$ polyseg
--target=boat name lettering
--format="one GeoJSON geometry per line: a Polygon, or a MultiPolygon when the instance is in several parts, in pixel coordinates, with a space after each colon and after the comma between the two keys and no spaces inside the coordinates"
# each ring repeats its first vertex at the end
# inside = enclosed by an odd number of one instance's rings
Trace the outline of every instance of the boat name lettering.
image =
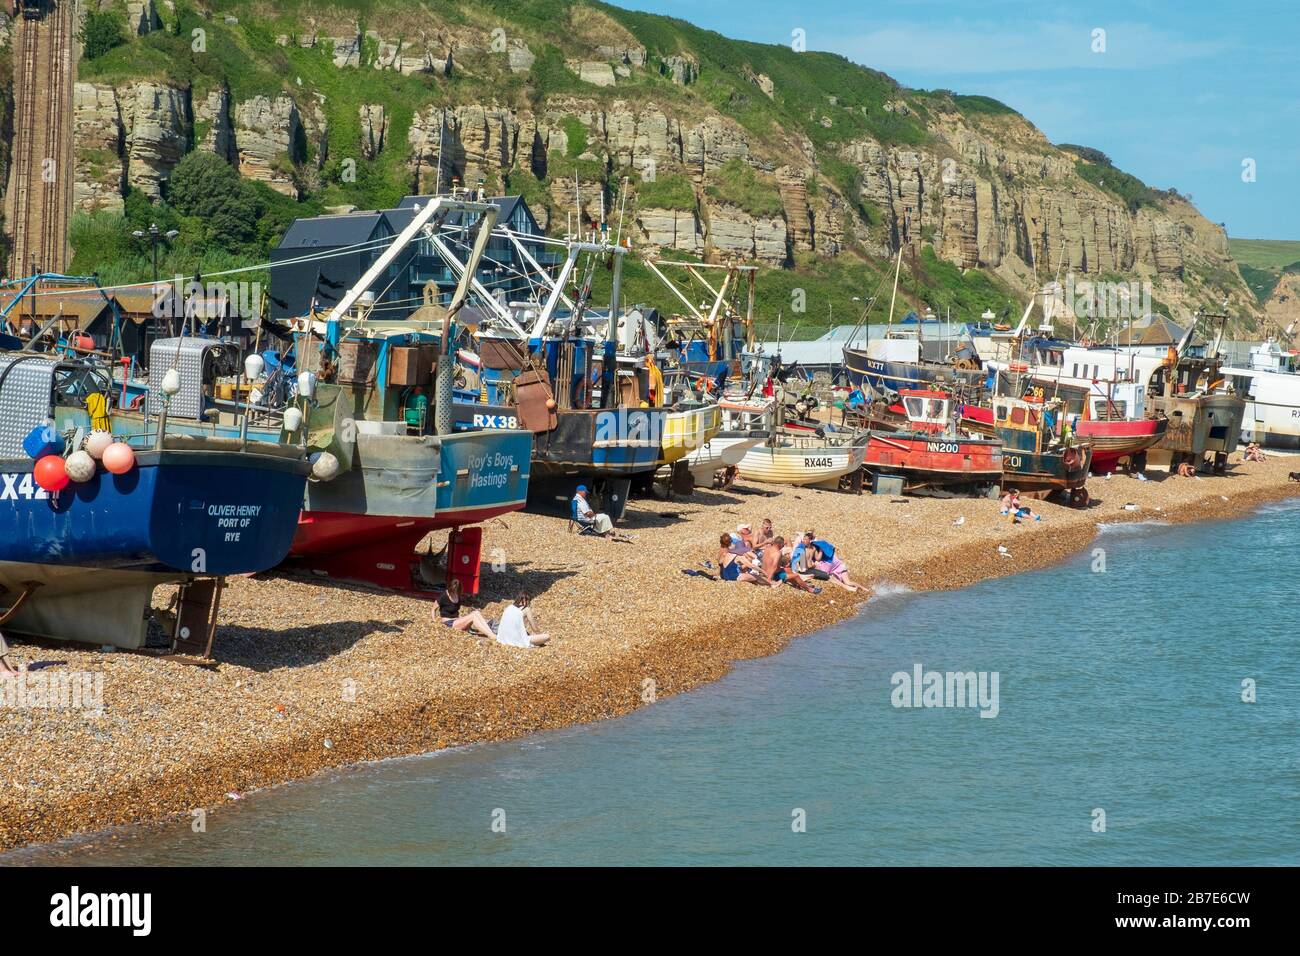
{"type": "Polygon", "coordinates": [[[833,463],[831,457],[818,457],[814,458],[804,457],[804,467],[809,468],[831,467],[833,463]]]}
{"type": "Polygon", "coordinates": [[[931,452],[946,453],[958,453],[960,449],[959,443],[953,442],[927,442],[927,450],[931,452]]]}
{"type": "Polygon", "coordinates": [[[1016,455],[1003,455],[1004,466],[1008,468],[1015,469],[1022,467],[1023,463],[1023,457],[1016,455]]]}
{"type": "Polygon", "coordinates": [[[500,429],[518,429],[518,420],[515,416],[501,415],[491,415],[475,413],[472,419],[472,423],[475,428],[500,429]]]}
{"type": "Polygon", "coordinates": [[[209,505],[207,514],[212,517],[259,517],[262,505],[209,505]]]}
{"type": "Polygon", "coordinates": [[[515,465],[514,456],[498,452],[469,457],[469,484],[471,488],[504,488],[507,484],[510,471],[515,465]]]}
{"type": "Polygon", "coordinates": [[[0,482],[4,483],[0,489],[0,500],[17,500],[21,498],[28,500],[43,500],[49,498],[49,493],[35,484],[31,473],[0,474],[0,482]]]}

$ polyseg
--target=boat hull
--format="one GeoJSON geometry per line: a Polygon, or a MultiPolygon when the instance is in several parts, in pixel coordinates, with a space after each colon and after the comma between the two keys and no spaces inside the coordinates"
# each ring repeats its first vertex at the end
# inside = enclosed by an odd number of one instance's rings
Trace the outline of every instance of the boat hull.
{"type": "Polygon", "coordinates": [[[1003,489],[1017,489],[1022,495],[1040,497],[1059,491],[1069,491],[1084,487],[1089,473],[1092,451],[1091,446],[1082,443],[1061,451],[1031,452],[1003,447],[1003,489]]]}
{"type": "Polygon", "coordinates": [[[353,468],[332,481],[309,483],[304,507],[292,545],[290,566],[322,576],[401,590],[423,590],[431,583],[415,549],[429,533],[472,525],[525,507],[531,471],[531,435],[526,431],[465,431],[444,436],[358,435],[353,468]]]}
{"type": "Polygon", "coordinates": [[[1000,442],[983,439],[956,438],[921,432],[872,432],[869,436],[864,458],[864,468],[871,473],[903,477],[905,490],[912,493],[965,490],[984,492],[999,486],[1003,474],[1002,447],[1000,442]]]}
{"type": "Polygon", "coordinates": [[[721,429],[721,411],[716,404],[712,404],[680,411],[669,411],[664,415],[660,463],[671,465],[703,447],[721,429]]]}
{"type": "Polygon", "coordinates": [[[844,348],[845,370],[852,387],[868,387],[879,393],[937,386],[950,387],[957,383],[968,389],[981,389],[986,381],[986,373],[980,370],[960,369],[953,366],[922,362],[909,362],[871,358],[864,350],[844,348]]]}
{"type": "Polygon", "coordinates": [[[655,470],[659,464],[666,411],[660,408],[648,409],[621,407],[613,409],[562,409],[556,411],[556,428],[534,434],[533,459],[533,474],[538,481],[565,478],[627,478],[655,470]]]}
{"type": "Polygon", "coordinates": [[[778,445],[758,444],[748,449],[738,465],[740,476],[751,480],[800,486],[838,487],[839,479],[859,469],[862,464],[865,451],[865,444],[851,444],[828,445],[823,439],[786,436],[781,438],[778,445]]]}
{"type": "Polygon", "coordinates": [[[155,586],[205,577],[260,572],[283,560],[292,541],[306,477],[304,464],[295,458],[225,451],[161,451],[138,452],[134,469],[122,476],[99,472],[94,478],[50,496],[34,484],[31,461],[0,462],[0,585],[10,596],[7,605],[33,581],[40,584],[6,625],[9,630],[50,638],[137,648],[145,644],[145,613],[155,586]]]}
{"type": "Polygon", "coordinates": [[[1088,420],[1078,422],[1075,435],[1091,443],[1093,449],[1091,469],[1094,474],[1112,473],[1123,459],[1136,455],[1154,446],[1161,441],[1168,427],[1168,420],[1164,418],[1108,421],[1088,420]]]}
{"type": "Polygon", "coordinates": [[[739,465],[748,451],[763,442],[763,437],[726,437],[714,434],[703,446],[692,451],[687,455],[685,461],[698,482],[707,482],[721,469],[739,465]]]}

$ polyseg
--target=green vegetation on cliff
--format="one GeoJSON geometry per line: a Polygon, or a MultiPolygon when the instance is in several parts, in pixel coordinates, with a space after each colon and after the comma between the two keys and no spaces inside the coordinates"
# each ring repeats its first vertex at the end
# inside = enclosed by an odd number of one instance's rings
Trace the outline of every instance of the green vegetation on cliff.
{"type": "MultiPolygon", "coordinates": [[[[229,90],[237,143],[261,142],[264,150],[244,170],[270,168],[293,183],[301,199],[294,201],[258,183],[222,183],[229,200],[221,213],[197,211],[179,190],[187,175],[220,176],[210,163],[186,160],[172,172],[163,202],[152,207],[138,193],[129,194],[123,215],[78,215],[72,237],[78,269],[121,279],[148,278],[148,250],[120,235],[162,220],[178,223],[182,234],[165,253],[162,272],[173,273],[263,261],[289,219],[334,207],[385,208],[407,193],[434,188],[440,110],[463,108],[450,121],[467,140],[452,146],[451,165],[474,185],[522,195],[556,233],[570,220],[576,192],[589,204],[601,188],[611,216],[628,181],[627,211],[656,208],[698,214],[718,255],[743,255],[748,217],[769,220],[788,216],[778,184],[806,180],[809,219],[788,224],[787,268],[766,270],[758,286],[761,308],[786,311],[796,288],[808,296],[808,326],[850,316],[891,264],[884,251],[892,240],[897,201],[880,198],[885,167],[915,152],[928,164],[956,154],[944,130],[963,123],[996,146],[1048,155],[1054,150],[1015,110],[990,97],[906,89],[888,76],[832,54],[804,51],[821,39],[798,34],[777,45],[737,41],[678,19],[582,0],[178,0],[155,5],[162,28],[96,43],[79,64],[79,79],[119,87],[146,80],[187,90],[195,114],[214,90],[229,90]],[[267,158],[264,143],[282,130],[239,126],[282,122],[284,96],[292,98],[303,128],[284,153],[267,158]],[[392,57],[415,52],[433,59],[395,69],[392,57]],[[249,112],[249,99],[267,96],[274,108],[249,112]],[[641,123],[658,112],[668,126],[641,123]],[[370,156],[371,131],[384,148],[370,156]],[[649,176],[647,158],[660,166],[649,176]]],[[[906,257],[900,292],[912,305],[964,313],[1003,308],[1018,297],[988,272],[960,269],[934,255],[938,227],[931,221],[914,230],[924,246],[906,257]]],[[[1080,176],[1134,210],[1161,207],[1171,197],[1120,171],[1099,151],[1070,146],[1080,176]]],[[[79,150],[81,166],[111,184],[113,157],[79,150]]],[[[780,257],[778,224],[764,223],[759,248],[772,263],[780,257]]],[[[628,291],[663,305],[662,291],[638,283],[653,278],[630,268],[628,291]]],[[[92,22],[127,13],[124,0],[97,3],[92,22]]],[[[192,119],[191,145],[212,131],[213,118],[207,113],[192,119]]],[[[1012,173],[983,164],[975,175],[1000,176],[999,187],[1013,186],[1012,173]]],[[[803,218],[798,191],[786,187],[786,198],[803,218]]]]}

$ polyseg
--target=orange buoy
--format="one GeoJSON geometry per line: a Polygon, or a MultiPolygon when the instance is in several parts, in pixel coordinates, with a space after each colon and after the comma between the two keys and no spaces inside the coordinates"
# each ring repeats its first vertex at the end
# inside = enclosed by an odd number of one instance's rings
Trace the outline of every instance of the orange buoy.
{"type": "Polygon", "coordinates": [[[136,462],[133,450],[128,444],[119,441],[111,443],[105,449],[102,456],[102,461],[107,471],[115,475],[121,475],[130,471],[136,462]]]}
{"type": "Polygon", "coordinates": [[[70,480],[67,474],[63,458],[59,455],[46,455],[37,461],[33,470],[33,476],[38,486],[47,491],[52,492],[60,491],[68,485],[70,480]]]}

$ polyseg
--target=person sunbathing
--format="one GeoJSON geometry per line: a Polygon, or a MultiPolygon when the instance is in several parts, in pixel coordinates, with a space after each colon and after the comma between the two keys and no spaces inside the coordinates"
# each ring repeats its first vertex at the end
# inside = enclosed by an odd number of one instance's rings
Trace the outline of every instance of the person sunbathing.
{"type": "Polygon", "coordinates": [[[462,607],[462,594],[459,579],[452,577],[447,583],[446,590],[438,597],[435,617],[446,626],[458,631],[466,631],[475,630],[491,639],[497,639],[489,623],[478,609],[466,609],[462,607]]]}
{"type": "Polygon", "coordinates": [[[778,536],[766,545],[761,551],[761,566],[763,577],[773,588],[783,583],[787,583],[799,590],[811,593],[820,593],[820,589],[811,585],[799,574],[790,569],[785,550],[785,539],[778,536]]]}
{"type": "Polygon", "coordinates": [[[520,593],[512,604],[508,605],[503,612],[498,627],[496,638],[501,643],[522,648],[527,648],[543,646],[551,639],[547,633],[535,633],[537,623],[531,608],[531,595],[526,591],[520,593]]]}
{"type": "Polygon", "coordinates": [[[762,548],[775,539],[772,522],[770,518],[765,518],[761,523],[759,532],[755,537],[753,542],[755,551],[762,548]]]}
{"type": "Polygon", "coordinates": [[[1266,456],[1258,443],[1250,442],[1243,456],[1243,461],[1254,462],[1261,462],[1266,460],[1266,456]]]}
{"type": "Polygon", "coordinates": [[[735,549],[737,538],[727,532],[720,536],[720,550],[718,555],[719,577],[725,581],[738,581],[755,584],[765,583],[757,571],[751,553],[747,550],[738,553],[735,549]]]}
{"type": "Polygon", "coordinates": [[[847,567],[829,542],[819,539],[810,543],[808,547],[814,558],[813,568],[827,575],[829,579],[850,592],[864,590],[863,586],[853,582],[849,576],[847,567]]]}
{"type": "Polygon", "coordinates": [[[756,547],[751,526],[747,523],[743,523],[737,526],[736,531],[731,534],[733,553],[743,554],[755,551],[756,547]]]}

